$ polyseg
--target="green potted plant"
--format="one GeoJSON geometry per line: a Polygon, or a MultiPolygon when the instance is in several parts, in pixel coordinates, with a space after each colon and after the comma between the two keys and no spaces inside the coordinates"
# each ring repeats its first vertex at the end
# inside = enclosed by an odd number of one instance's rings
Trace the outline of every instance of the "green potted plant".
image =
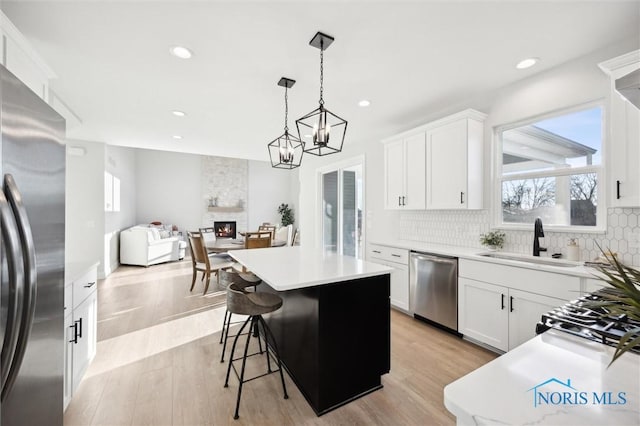
{"type": "Polygon", "coordinates": [[[502,232],[496,230],[492,231],[480,235],[480,241],[482,245],[487,246],[491,250],[496,250],[503,247],[506,234],[502,232]]]}
{"type": "MultiPolygon", "coordinates": [[[[598,293],[604,300],[591,303],[591,305],[606,308],[613,315],[625,315],[629,318],[640,321],[640,271],[625,265],[618,260],[616,256],[609,251],[601,250],[606,264],[595,267],[602,275],[595,277],[606,282],[610,287],[598,293]]],[[[633,348],[640,348],[640,326],[628,331],[622,336],[617,345],[609,366],[627,351],[633,348]]]]}
{"type": "Polygon", "coordinates": [[[281,216],[281,226],[287,226],[294,223],[295,220],[293,210],[289,208],[288,204],[283,203],[277,208],[278,212],[281,216]]]}

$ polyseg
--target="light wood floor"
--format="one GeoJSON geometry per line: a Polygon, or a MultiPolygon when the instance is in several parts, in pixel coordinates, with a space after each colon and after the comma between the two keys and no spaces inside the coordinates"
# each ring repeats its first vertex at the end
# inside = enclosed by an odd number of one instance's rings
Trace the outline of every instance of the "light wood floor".
{"type": "MultiPolygon", "coordinates": [[[[455,420],[443,405],[443,387],[449,383],[495,358],[495,354],[394,311],[391,317],[391,372],[383,377],[384,388],[318,418],[286,374],[285,378],[290,398],[284,401],[277,373],[251,382],[244,387],[239,420],[232,420],[238,383],[232,373],[229,389],[223,387],[227,364],[219,362],[222,346],[218,342],[225,307],[224,294],[212,292],[203,297],[201,282],[190,294],[191,262],[183,261],[146,268],[122,267],[98,285],[98,351],[64,416],[65,425],[381,425],[455,424],[455,420]]],[[[251,357],[249,375],[265,367],[261,357],[251,357]]]]}

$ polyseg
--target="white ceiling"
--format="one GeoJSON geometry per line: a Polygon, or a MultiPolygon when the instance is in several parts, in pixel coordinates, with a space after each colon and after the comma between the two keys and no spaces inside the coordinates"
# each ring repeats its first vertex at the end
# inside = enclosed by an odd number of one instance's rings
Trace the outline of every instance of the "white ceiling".
{"type": "Polygon", "coordinates": [[[290,92],[290,127],[295,127],[294,120],[317,107],[319,84],[319,51],[307,44],[318,29],[337,39],[325,53],[325,99],[327,108],[349,121],[346,143],[375,140],[423,122],[425,115],[514,82],[623,39],[640,36],[640,1],[536,1],[445,1],[381,2],[347,1],[319,2],[227,1],[3,1],[2,9],[59,76],[51,86],[82,120],[82,125],[69,130],[69,138],[102,141],[110,144],[263,160],[268,160],[266,144],[283,131],[283,89],[276,84],[282,75],[298,81],[290,92]],[[179,60],[169,54],[169,46],[184,45],[196,52],[191,61],[179,60]],[[516,62],[531,55],[543,59],[536,67],[524,71],[513,68],[516,62]],[[373,103],[367,108],[357,107],[357,101],[367,98],[373,103]],[[175,108],[188,113],[183,119],[170,115],[175,108]]]}

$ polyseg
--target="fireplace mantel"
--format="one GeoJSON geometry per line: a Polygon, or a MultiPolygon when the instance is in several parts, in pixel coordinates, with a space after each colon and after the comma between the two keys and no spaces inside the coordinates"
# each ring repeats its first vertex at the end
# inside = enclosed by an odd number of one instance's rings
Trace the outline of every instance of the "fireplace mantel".
{"type": "Polygon", "coordinates": [[[207,211],[210,212],[233,213],[231,212],[243,212],[245,208],[241,207],[218,207],[208,206],[207,211]]]}

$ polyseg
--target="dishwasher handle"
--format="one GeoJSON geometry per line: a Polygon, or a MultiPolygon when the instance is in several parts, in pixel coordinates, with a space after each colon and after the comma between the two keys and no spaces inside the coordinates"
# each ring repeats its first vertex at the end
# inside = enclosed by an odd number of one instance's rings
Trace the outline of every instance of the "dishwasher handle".
{"type": "Polygon", "coordinates": [[[415,259],[423,261],[427,261],[439,263],[448,264],[456,262],[458,258],[452,257],[448,257],[444,256],[416,253],[411,253],[411,260],[415,259]]]}

